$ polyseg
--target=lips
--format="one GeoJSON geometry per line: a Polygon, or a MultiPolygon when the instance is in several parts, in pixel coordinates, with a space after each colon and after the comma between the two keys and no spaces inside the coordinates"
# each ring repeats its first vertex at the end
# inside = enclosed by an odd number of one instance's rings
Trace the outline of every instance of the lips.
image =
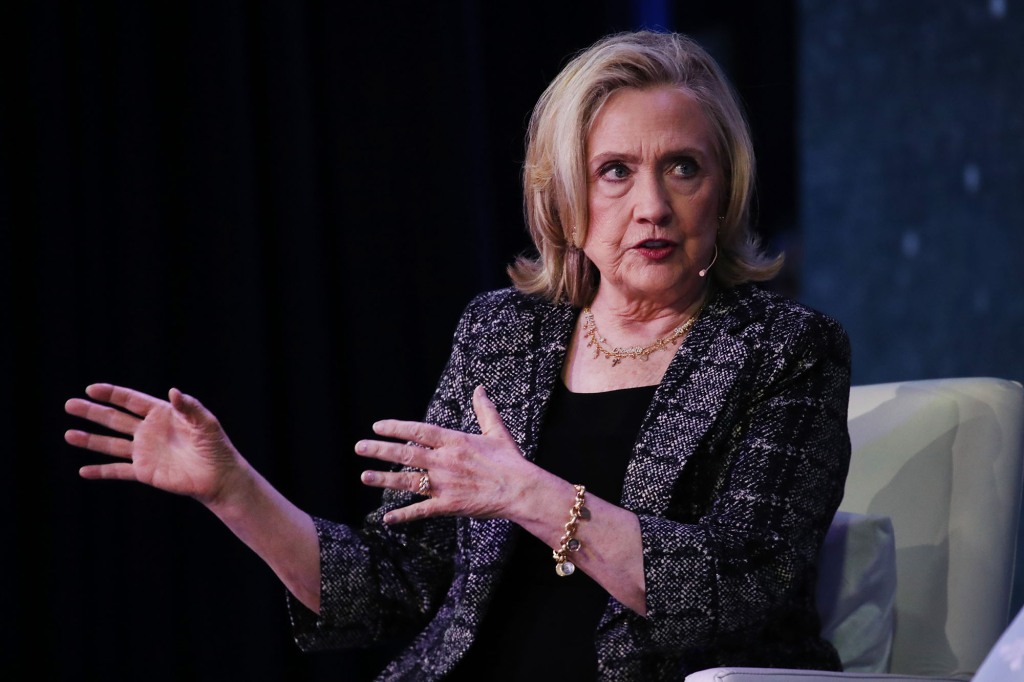
{"type": "Polygon", "coordinates": [[[636,243],[633,248],[634,252],[640,255],[649,261],[662,261],[668,258],[675,251],[676,243],[672,241],[660,239],[649,239],[636,243]]]}

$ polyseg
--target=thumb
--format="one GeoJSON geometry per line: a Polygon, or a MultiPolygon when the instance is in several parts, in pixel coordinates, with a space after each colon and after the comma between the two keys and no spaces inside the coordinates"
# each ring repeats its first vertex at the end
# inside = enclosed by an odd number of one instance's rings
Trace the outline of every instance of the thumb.
{"type": "Polygon", "coordinates": [[[474,391],[473,396],[473,408],[483,435],[496,435],[501,434],[508,435],[508,433],[494,403],[487,396],[483,385],[478,385],[474,391]]]}
{"type": "Polygon", "coordinates": [[[168,394],[169,400],[174,410],[192,425],[201,427],[210,426],[211,422],[215,422],[212,414],[195,398],[182,392],[176,388],[171,388],[168,394]]]}

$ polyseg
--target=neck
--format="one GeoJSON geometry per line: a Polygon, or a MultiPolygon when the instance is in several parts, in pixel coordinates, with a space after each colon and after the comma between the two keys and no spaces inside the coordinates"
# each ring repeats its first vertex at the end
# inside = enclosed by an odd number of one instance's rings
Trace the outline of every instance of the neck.
{"type": "Polygon", "coordinates": [[[702,306],[709,293],[709,287],[705,285],[660,300],[631,298],[619,295],[613,291],[599,287],[593,301],[589,307],[599,322],[603,333],[617,345],[644,343],[669,333],[679,325],[694,316],[702,306]]]}

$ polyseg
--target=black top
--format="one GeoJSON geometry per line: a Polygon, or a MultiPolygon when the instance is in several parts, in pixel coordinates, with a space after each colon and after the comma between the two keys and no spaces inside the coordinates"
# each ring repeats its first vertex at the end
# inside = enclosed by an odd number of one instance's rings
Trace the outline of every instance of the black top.
{"type": "MultiPolygon", "coordinates": [[[[558,577],[550,547],[521,529],[494,598],[471,649],[447,680],[543,680],[560,670],[577,680],[596,679],[595,630],[609,598],[607,592],[580,570],[568,577],[558,577]]],[[[535,462],[566,481],[585,485],[588,492],[616,504],[620,500],[626,468],[644,416],[657,386],[640,387],[597,393],[572,393],[558,380],[544,420],[535,462]]],[[[567,500],[564,522],[569,520],[569,505],[567,500]]]]}

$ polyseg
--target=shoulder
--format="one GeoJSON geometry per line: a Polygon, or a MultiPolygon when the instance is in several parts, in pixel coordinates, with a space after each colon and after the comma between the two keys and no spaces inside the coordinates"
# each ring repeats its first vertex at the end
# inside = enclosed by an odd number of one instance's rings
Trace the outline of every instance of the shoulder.
{"type": "Polygon", "coordinates": [[[846,332],[837,320],[823,312],[802,303],[752,284],[745,284],[719,293],[712,302],[711,309],[723,318],[730,330],[739,335],[784,340],[808,335],[825,338],[841,343],[848,343],[846,332]]]}
{"type": "Polygon", "coordinates": [[[552,303],[539,296],[525,294],[511,287],[481,293],[474,297],[465,308],[459,325],[462,333],[480,333],[495,327],[509,329],[571,314],[573,309],[566,303],[552,303]]]}
{"type": "Polygon", "coordinates": [[[815,358],[827,358],[830,362],[849,367],[851,360],[850,342],[846,332],[840,323],[832,317],[812,307],[755,285],[745,284],[718,293],[709,305],[707,317],[718,322],[715,332],[729,335],[756,357],[760,357],[770,365],[809,361],[815,358]]]}
{"type": "Polygon", "coordinates": [[[849,339],[841,324],[832,317],[812,307],[753,285],[744,285],[719,293],[709,305],[709,317],[716,315],[719,320],[717,327],[709,325],[709,333],[727,336],[726,342],[714,346],[721,349],[716,357],[723,364],[733,363],[742,374],[753,405],[764,395],[772,395],[786,387],[802,386],[801,391],[829,404],[837,415],[845,415],[850,383],[852,360],[849,339]]]}

